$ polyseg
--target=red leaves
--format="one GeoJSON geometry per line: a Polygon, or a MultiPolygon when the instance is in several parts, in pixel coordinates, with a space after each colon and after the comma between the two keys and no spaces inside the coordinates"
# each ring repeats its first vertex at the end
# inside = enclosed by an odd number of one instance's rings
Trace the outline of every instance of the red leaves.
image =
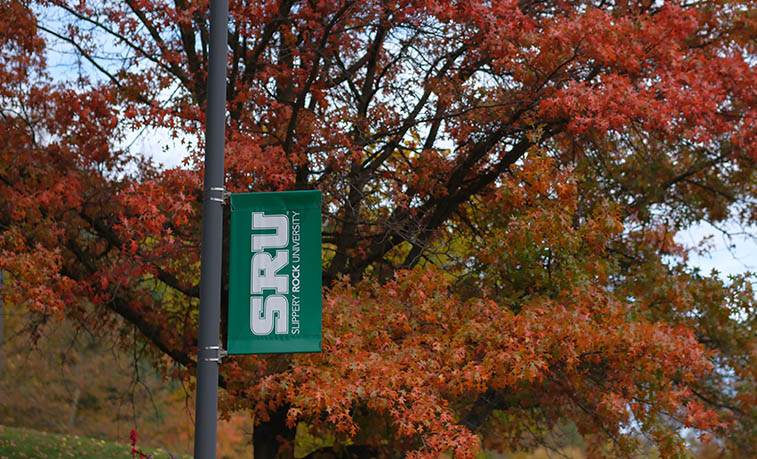
{"type": "MultiPolygon", "coordinates": [[[[387,417],[398,438],[423,437],[425,446],[412,454],[429,458],[447,450],[466,458],[478,449],[479,439],[457,421],[468,401],[491,391],[502,391],[522,398],[539,394],[541,408],[572,417],[588,431],[598,431],[604,426],[630,423],[628,404],[637,399],[653,405],[666,401],[658,408],[670,412],[691,411],[687,421],[700,430],[714,427],[712,413],[699,414],[687,391],[676,391],[667,382],[676,377],[690,382],[709,370],[709,363],[690,330],[644,321],[627,322],[630,305],[617,302],[610,293],[598,287],[587,287],[556,299],[534,296],[517,315],[491,300],[462,301],[450,291],[450,278],[431,267],[403,273],[384,287],[365,282],[353,287],[341,284],[329,292],[324,307],[324,354],[294,357],[290,369],[265,379],[254,392],[276,406],[283,402],[290,406],[286,422],[293,427],[300,419],[320,429],[323,422],[350,438],[360,434],[354,413],[358,406],[368,408],[374,416],[387,417]],[[594,382],[590,375],[601,371],[601,382],[594,382]],[[591,406],[591,416],[581,410],[591,406]]],[[[655,422],[653,413],[640,410],[633,412],[638,423],[655,422]]]]}
{"type": "Polygon", "coordinates": [[[131,442],[131,448],[130,452],[133,459],[137,458],[142,459],[147,459],[153,456],[144,454],[141,450],[136,447],[138,437],[135,429],[131,429],[129,437],[131,442]]]}

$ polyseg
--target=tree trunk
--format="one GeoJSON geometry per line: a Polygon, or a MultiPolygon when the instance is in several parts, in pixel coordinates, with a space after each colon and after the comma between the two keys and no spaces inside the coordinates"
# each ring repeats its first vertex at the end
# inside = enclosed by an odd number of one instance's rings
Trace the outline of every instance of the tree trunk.
{"type": "Polygon", "coordinates": [[[76,418],[77,413],[78,409],[78,404],[80,400],[81,394],[81,389],[77,386],[74,392],[72,400],[72,405],[70,410],[69,417],[67,423],[67,428],[68,432],[72,432],[76,418]]]}
{"type": "Polygon", "coordinates": [[[254,426],[253,437],[253,441],[254,457],[259,459],[280,458],[279,451],[282,441],[294,442],[296,430],[288,428],[286,424],[286,418],[287,408],[283,407],[271,414],[269,420],[258,425],[254,426]]]}
{"type": "Polygon", "coordinates": [[[335,448],[326,447],[313,452],[312,452],[302,459],[370,459],[388,457],[388,456],[380,454],[374,447],[367,445],[348,445],[335,448]]]}

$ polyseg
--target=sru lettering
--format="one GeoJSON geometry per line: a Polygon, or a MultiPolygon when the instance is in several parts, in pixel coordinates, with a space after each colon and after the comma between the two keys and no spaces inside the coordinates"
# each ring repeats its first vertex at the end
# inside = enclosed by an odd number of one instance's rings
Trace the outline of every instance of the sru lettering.
{"type": "Polygon", "coordinates": [[[289,275],[277,273],[289,264],[289,253],[287,249],[289,242],[289,223],[286,215],[266,215],[261,212],[252,212],[251,225],[252,230],[274,230],[274,234],[251,234],[251,250],[253,254],[251,260],[250,295],[250,329],[254,335],[283,334],[288,334],[288,301],[285,295],[289,293],[289,275]],[[277,249],[275,257],[264,250],[277,249]],[[265,296],[263,295],[265,291],[274,291],[265,296]]]}

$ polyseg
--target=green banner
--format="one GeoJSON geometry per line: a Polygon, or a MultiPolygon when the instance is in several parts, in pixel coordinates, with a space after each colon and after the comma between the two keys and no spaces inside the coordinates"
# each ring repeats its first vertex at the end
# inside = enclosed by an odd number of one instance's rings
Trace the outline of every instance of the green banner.
{"type": "Polygon", "coordinates": [[[231,194],[230,261],[229,308],[228,321],[228,354],[296,353],[321,351],[321,294],[322,290],[321,237],[321,191],[291,191],[285,192],[231,194]]]}

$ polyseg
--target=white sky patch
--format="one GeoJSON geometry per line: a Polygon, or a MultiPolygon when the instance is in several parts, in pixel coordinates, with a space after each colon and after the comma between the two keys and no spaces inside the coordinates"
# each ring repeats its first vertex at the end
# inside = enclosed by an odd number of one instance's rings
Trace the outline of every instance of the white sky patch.
{"type": "Polygon", "coordinates": [[[196,148],[196,140],[189,136],[172,137],[171,131],[166,128],[145,127],[137,131],[132,131],[126,134],[124,142],[115,147],[122,148],[146,158],[150,158],[161,169],[170,169],[182,166],[182,161],[189,155],[190,151],[196,148]]]}
{"type": "Polygon", "coordinates": [[[730,275],[742,274],[746,272],[757,272],[757,226],[744,227],[735,222],[727,222],[720,226],[716,227],[708,223],[700,223],[680,232],[676,237],[676,241],[690,247],[695,247],[708,236],[709,250],[702,254],[692,251],[688,261],[688,265],[701,268],[702,274],[708,274],[714,269],[719,272],[721,279],[726,279],[730,275]]]}
{"type": "MultiPolygon", "coordinates": [[[[150,159],[163,170],[182,166],[182,160],[187,157],[190,151],[196,149],[197,141],[195,137],[183,135],[173,137],[170,129],[147,126],[133,130],[126,129],[122,140],[114,142],[114,147],[150,159]]],[[[41,25],[62,35],[66,35],[66,27],[74,23],[93,34],[101,45],[93,57],[97,63],[113,73],[123,68],[125,56],[130,56],[135,52],[103,31],[84,21],[76,21],[67,13],[58,8],[36,5],[35,12],[41,25]]],[[[108,78],[100,72],[70,44],[42,30],[41,34],[46,41],[46,52],[47,70],[55,82],[67,82],[74,87],[78,86],[80,77],[94,81],[104,81],[108,78]]],[[[162,91],[156,100],[162,105],[169,103],[179,89],[177,83],[162,91]]],[[[122,116],[119,123],[128,122],[122,116]]]]}

